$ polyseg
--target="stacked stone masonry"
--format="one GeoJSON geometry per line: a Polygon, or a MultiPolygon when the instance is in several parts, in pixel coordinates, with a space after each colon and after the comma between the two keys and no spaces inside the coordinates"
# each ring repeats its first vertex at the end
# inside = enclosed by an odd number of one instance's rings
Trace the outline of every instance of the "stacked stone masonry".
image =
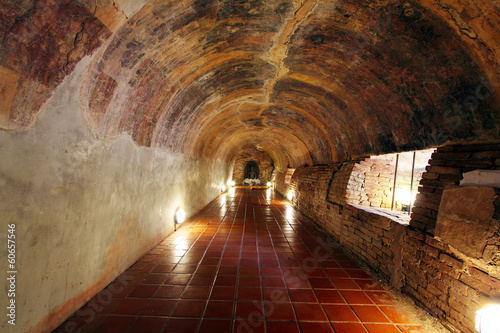
{"type": "Polygon", "coordinates": [[[450,145],[439,147],[433,155],[421,180],[416,202],[408,225],[390,211],[349,203],[352,199],[352,179],[359,176],[359,165],[367,165],[361,161],[330,165],[297,168],[289,185],[284,183],[285,173],[278,173],[276,179],[276,190],[284,195],[290,190],[294,191],[293,202],[298,210],[313,220],[347,249],[394,287],[413,298],[417,304],[427,309],[453,332],[473,333],[475,325],[475,312],[494,298],[500,296],[500,202],[497,189],[490,223],[497,228],[494,234],[487,242],[483,257],[470,257],[434,235],[442,195],[446,189],[458,188],[464,172],[480,169],[500,169],[500,143],[489,144],[450,145]]]}
{"type": "Polygon", "coordinates": [[[433,235],[435,227],[440,202],[444,190],[450,188],[458,187],[464,173],[479,169],[486,170],[496,170],[500,169],[500,144],[481,144],[460,145],[450,145],[439,147],[436,152],[432,156],[427,168],[427,172],[423,174],[414,206],[412,210],[411,221],[412,226],[433,235]]]}
{"type": "Polygon", "coordinates": [[[351,177],[349,186],[346,193],[348,201],[354,203],[374,207],[390,208],[392,201],[395,167],[396,154],[391,154],[364,159],[355,165],[351,177]]]}

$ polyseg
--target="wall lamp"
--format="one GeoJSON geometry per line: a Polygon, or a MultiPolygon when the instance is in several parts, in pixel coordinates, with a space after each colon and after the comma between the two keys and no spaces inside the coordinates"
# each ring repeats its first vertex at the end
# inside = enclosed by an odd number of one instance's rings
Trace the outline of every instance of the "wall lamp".
{"type": "Polygon", "coordinates": [[[236,183],[234,182],[236,181],[232,181],[231,184],[232,187],[234,187],[236,183]]]}
{"type": "Polygon", "coordinates": [[[291,190],[289,193],[288,191],[287,198],[289,201],[292,201],[293,197],[293,193],[291,190]]]}
{"type": "Polygon", "coordinates": [[[184,222],[186,215],[183,209],[178,208],[175,213],[174,216],[174,231],[176,231],[176,228],[177,224],[180,224],[184,222]]]}

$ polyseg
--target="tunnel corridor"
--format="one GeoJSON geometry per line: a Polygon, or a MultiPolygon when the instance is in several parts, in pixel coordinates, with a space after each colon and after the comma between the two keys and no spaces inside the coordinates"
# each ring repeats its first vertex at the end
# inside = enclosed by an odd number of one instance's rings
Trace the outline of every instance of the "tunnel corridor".
{"type": "Polygon", "coordinates": [[[426,333],[443,332],[436,322],[402,300],[384,288],[347,256],[340,245],[292,207],[290,203],[270,189],[239,187],[224,193],[144,256],[53,332],[60,333],[75,331],[113,333],[127,332],[216,333],[230,332],[247,333],[253,332],[326,333],[426,333]]]}

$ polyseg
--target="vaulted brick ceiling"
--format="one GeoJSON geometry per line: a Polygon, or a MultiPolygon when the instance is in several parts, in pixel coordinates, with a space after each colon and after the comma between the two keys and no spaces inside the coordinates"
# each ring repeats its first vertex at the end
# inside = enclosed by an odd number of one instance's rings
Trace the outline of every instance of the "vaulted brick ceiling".
{"type": "Polygon", "coordinates": [[[104,1],[97,6],[91,1],[52,0],[45,4],[2,1],[2,29],[5,48],[0,53],[0,71],[11,85],[5,84],[0,122],[4,128],[14,129],[28,126],[44,102],[83,56],[96,52],[81,88],[81,97],[86,120],[97,137],[109,141],[125,131],[140,145],[164,148],[198,158],[205,157],[233,161],[243,147],[250,145],[268,153],[280,169],[308,164],[325,164],[369,154],[423,148],[451,140],[499,138],[499,97],[490,94],[499,83],[500,6],[493,1],[421,1],[337,1],[287,0],[151,1],[129,19],[120,13],[116,2],[104,1]]]}

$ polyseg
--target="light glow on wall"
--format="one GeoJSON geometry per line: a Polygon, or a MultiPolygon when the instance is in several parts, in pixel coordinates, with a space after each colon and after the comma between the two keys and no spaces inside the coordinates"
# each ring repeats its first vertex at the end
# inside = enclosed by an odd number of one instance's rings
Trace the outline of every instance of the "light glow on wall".
{"type": "Polygon", "coordinates": [[[235,181],[232,181],[231,184],[232,187],[236,186],[235,185],[235,181]]]}
{"type": "Polygon", "coordinates": [[[222,193],[226,192],[226,186],[224,185],[222,185],[221,190],[222,193]]]}
{"type": "Polygon", "coordinates": [[[267,182],[267,187],[271,187],[271,182],[267,182]]]}
{"type": "Polygon", "coordinates": [[[476,312],[476,330],[481,333],[500,333],[500,304],[489,304],[484,307],[476,312]]]}
{"type": "Polygon", "coordinates": [[[288,191],[287,198],[290,202],[293,198],[293,193],[291,190],[289,193],[288,191]]]}

